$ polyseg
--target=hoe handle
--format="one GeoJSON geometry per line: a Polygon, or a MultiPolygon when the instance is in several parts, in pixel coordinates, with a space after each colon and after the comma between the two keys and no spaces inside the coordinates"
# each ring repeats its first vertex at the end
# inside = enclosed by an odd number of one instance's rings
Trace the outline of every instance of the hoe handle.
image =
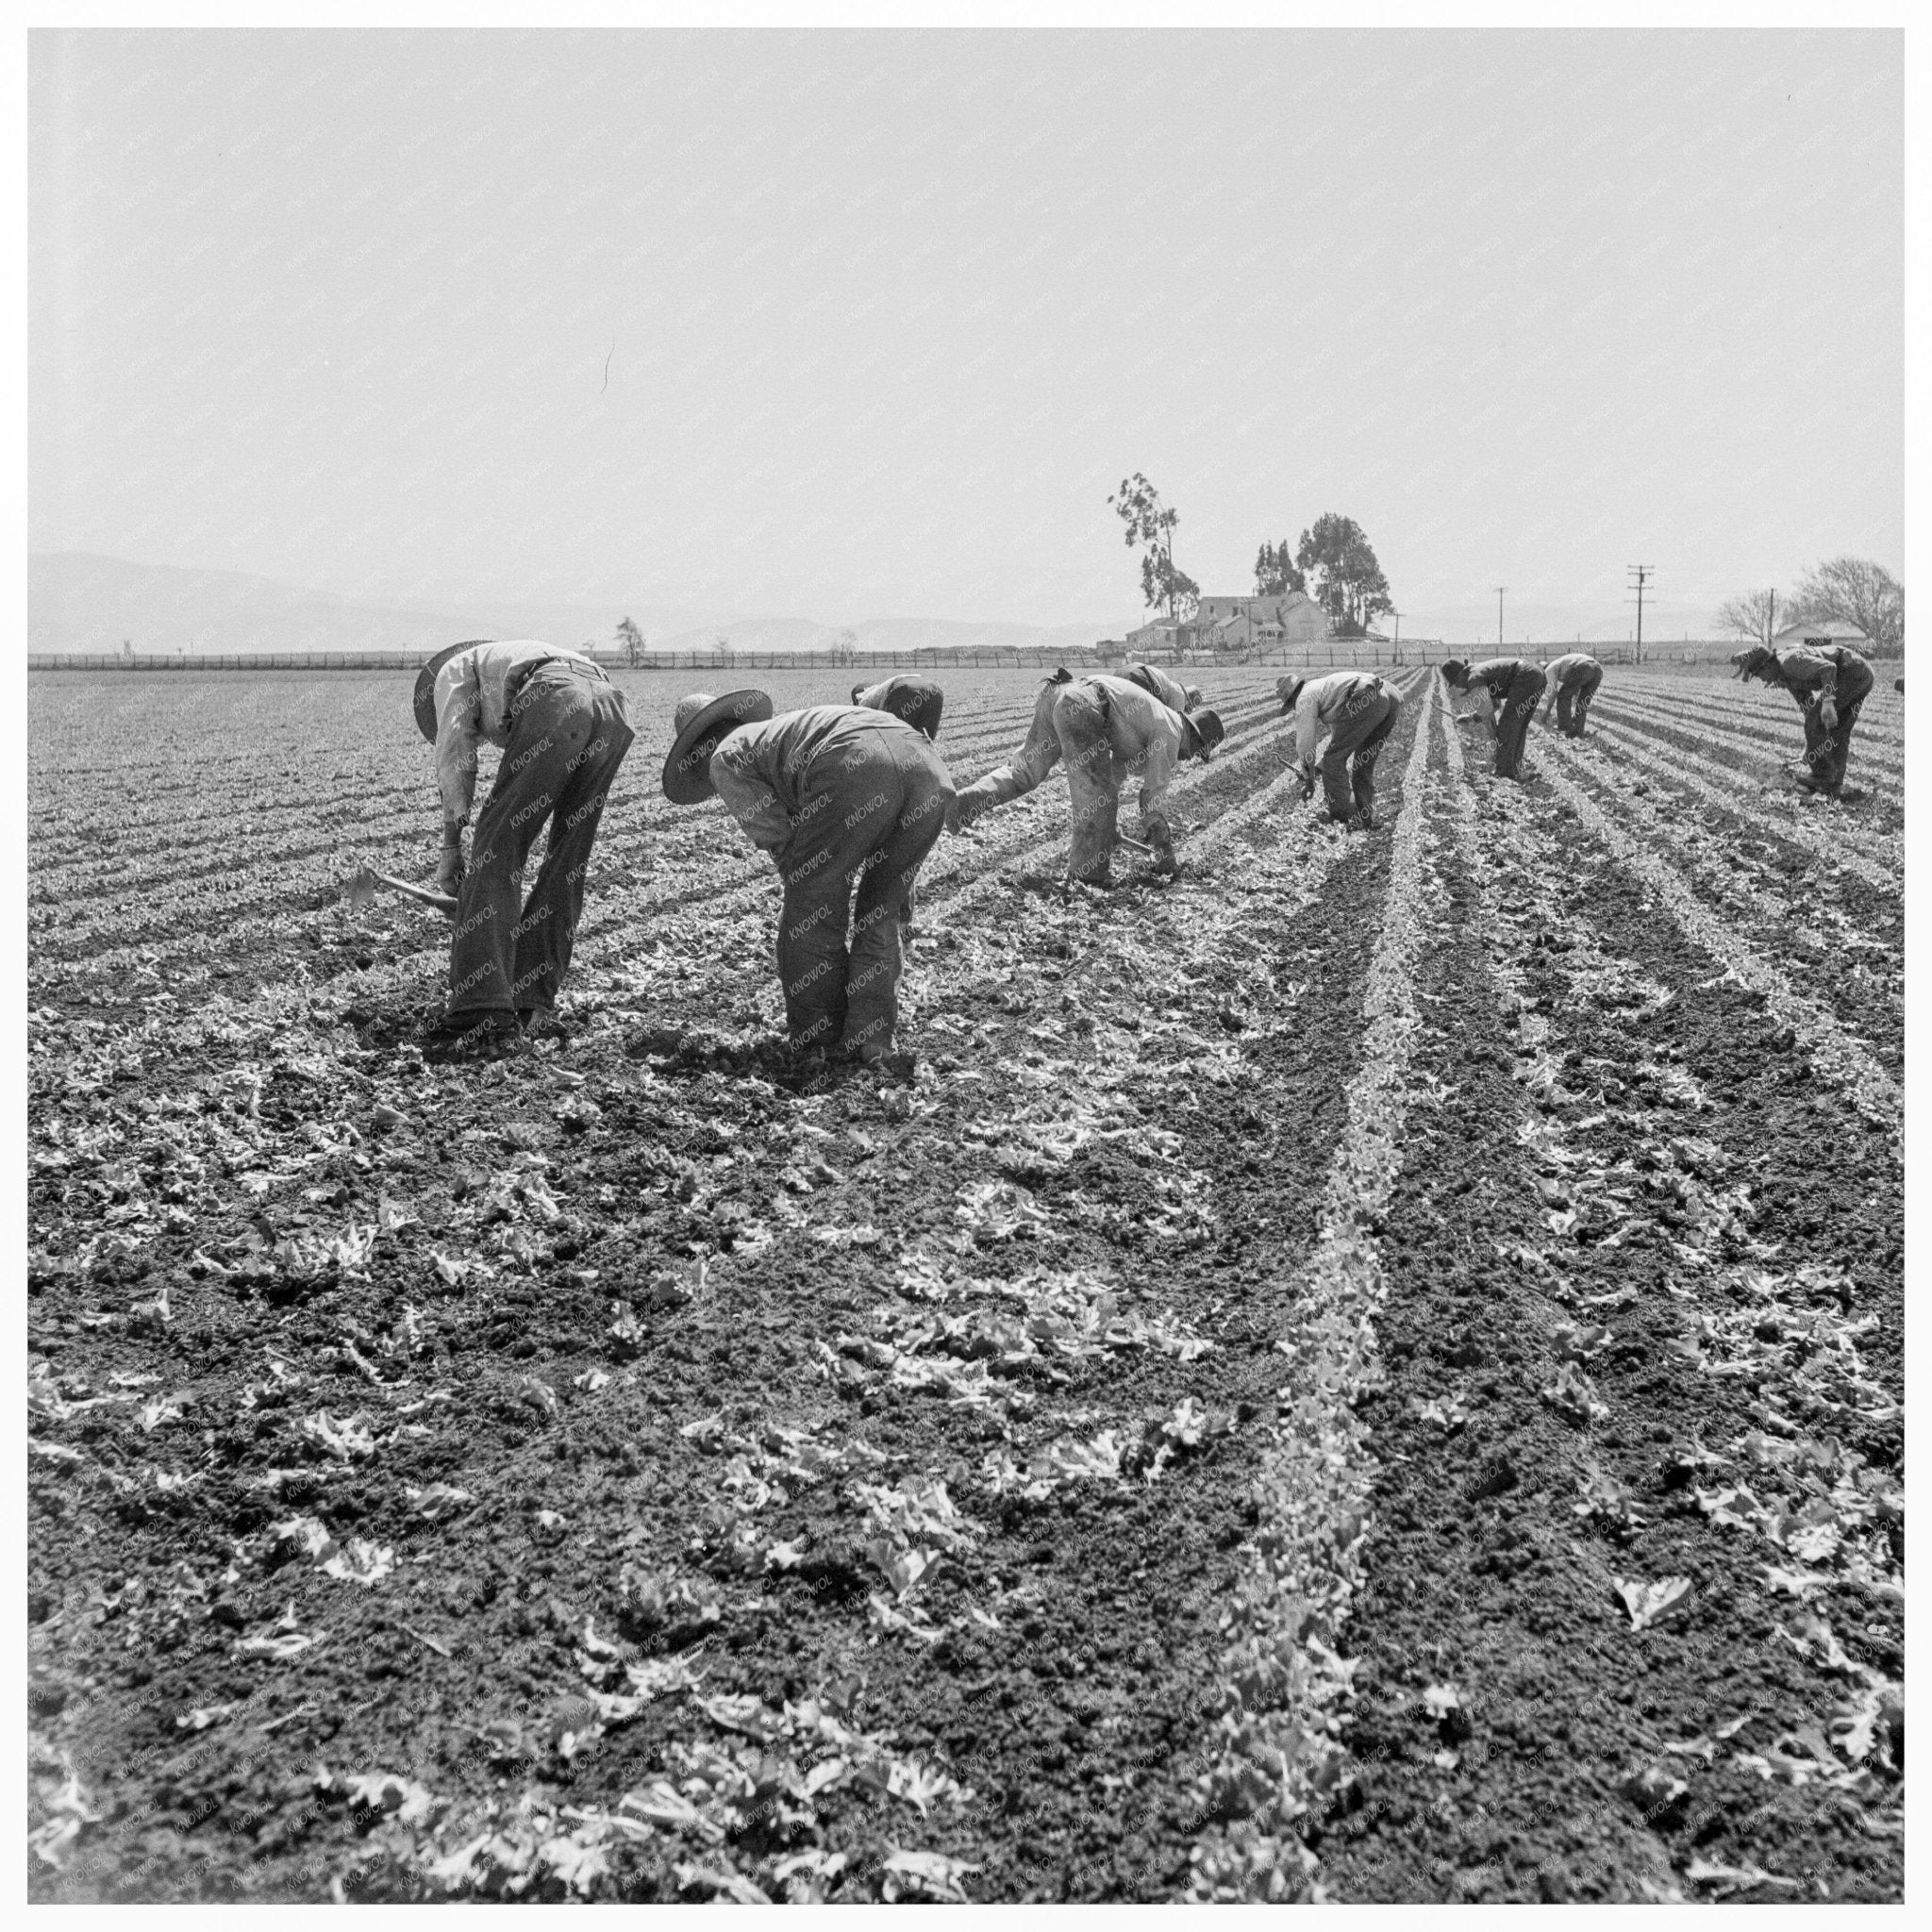
{"type": "Polygon", "coordinates": [[[455,897],[407,882],[363,865],[352,882],[352,894],[359,891],[372,893],[375,887],[381,886],[432,907],[453,917],[459,904],[455,897]]]}

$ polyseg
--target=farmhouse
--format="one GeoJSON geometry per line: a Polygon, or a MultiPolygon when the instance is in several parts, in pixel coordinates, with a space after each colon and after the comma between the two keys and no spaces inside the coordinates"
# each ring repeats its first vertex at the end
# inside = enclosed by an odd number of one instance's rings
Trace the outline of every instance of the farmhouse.
{"type": "Polygon", "coordinates": [[[1330,619],[1325,609],[1301,591],[1262,595],[1202,596],[1194,616],[1185,627],[1184,644],[1227,654],[1261,646],[1318,641],[1330,633],[1330,619]]]}
{"type": "Polygon", "coordinates": [[[1860,650],[1869,648],[1871,641],[1867,633],[1854,623],[1834,619],[1818,619],[1788,625],[1777,632],[1772,640],[1772,649],[1778,650],[1805,645],[1840,645],[1860,650]]]}
{"type": "Polygon", "coordinates": [[[1171,621],[1162,619],[1153,621],[1128,632],[1124,641],[1125,654],[1144,661],[1162,656],[1175,656],[1181,645],[1177,633],[1181,627],[1171,621]]]}
{"type": "Polygon", "coordinates": [[[1210,650],[1221,655],[1232,655],[1260,646],[1318,641],[1330,635],[1330,621],[1326,609],[1301,591],[1280,593],[1201,596],[1193,615],[1177,623],[1161,617],[1129,632],[1124,642],[1132,655],[1146,659],[1176,656],[1185,651],[1210,650]]]}

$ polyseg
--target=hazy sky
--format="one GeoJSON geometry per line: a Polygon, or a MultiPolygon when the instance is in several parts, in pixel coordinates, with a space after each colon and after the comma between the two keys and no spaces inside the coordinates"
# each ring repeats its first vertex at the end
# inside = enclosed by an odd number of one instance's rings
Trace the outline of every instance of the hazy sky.
{"type": "Polygon", "coordinates": [[[1369,532],[1412,635],[1494,636],[1496,584],[1508,585],[1507,634],[1624,636],[1626,563],[1656,565],[1659,633],[1705,627],[1718,599],[1847,550],[1903,566],[1903,66],[1899,34],[380,34],[39,33],[31,61],[31,546],[249,572],[341,591],[721,604],[740,613],[1133,622],[1137,573],[1105,499],[1128,471],[1144,470],[1181,514],[1175,558],[1210,591],[1248,589],[1257,545],[1340,510],[1369,532]]]}

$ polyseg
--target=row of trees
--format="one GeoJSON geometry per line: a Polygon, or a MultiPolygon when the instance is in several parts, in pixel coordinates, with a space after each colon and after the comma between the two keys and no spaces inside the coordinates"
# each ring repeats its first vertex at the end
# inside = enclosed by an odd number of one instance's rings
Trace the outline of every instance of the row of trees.
{"type": "MultiPolygon", "coordinates": [[[[1292,551],[1285,536],[1278,543],[1262,542],[1254,567],[1257,595],[1278,595],[1296,591],[1311,596],[1325,609],[1340,635],[1360,636],[1374,618],[1394,611],[1388,582],[1366,535],[1352,518],[1327,512],[1303,532],[1292,551]]],[[[1199,600],[1199,585],[1173,561],[1173,536],[1179,520],[1177,511],[1166,506],[1145,475],[1136,472],[1108,501],[1123,522],[1125,545],[1141,550],[1141,581],[1145,605],[1177,623],[1193,614],[1199,600]]]]}
{"type": "MultiPolygon", "coordinates": [[[[646,641],[643,632],[626,613],[616,626],[615,635],[625,655],[625,663],[634,667],[642,663],[646,641]]],[[[847,628],[840,632],[833,648],[833,661],[849,664],[858,658],[858,638],[855,631],[847,628]]],[[[727,634],[720,633],[715,637],[714,647],[721,655],[728,657],[732,647],[727,634]]]]}
{"type": "Polygon", "coordinates": [[[1903,651],[1903,584],[1875,561],[1845,557],[1827,560],[1800,578],[1793,591],[1781,598],[1774,590],[1747,591],[1725,601],[1716,612],[1715,622],[1722,631],[1767,644],[1778,631],[1791,625],[1834,620],[1857,625],[1883,653],[1903,651]]]}

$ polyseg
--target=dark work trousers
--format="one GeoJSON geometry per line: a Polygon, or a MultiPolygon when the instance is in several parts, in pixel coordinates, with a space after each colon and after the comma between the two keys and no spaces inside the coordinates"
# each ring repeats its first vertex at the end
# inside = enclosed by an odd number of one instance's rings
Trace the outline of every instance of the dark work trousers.
{"type": "Polygon", "coordinates": [[[475,823],[470,862],[459,894],[451,954],[448,1006],[451,1016],[551,1008],[568,967],[581,910],[588,865],[608,788],[632,741],[622,694],[592,666],[559,658],[539,665],[525,676],[512,702],[508,740],[489,798],[475,823]],[[548,823],[551,838],[536,882],[519,915],[523,868],[536,835],[548,823]]]}
{"type": "Polygon", "coordinates": [[[1070,792],[1070,870],[1073,876],[1090,883],[1105,883],[1109,877],[1112,850],[1117,842],[1119,794],[1128,768],[1116,753],[1105,691],[1078,680],[1063,688],[1054,701],[1052,720],[1068,774],[1070,792]]]}
{"type": "Polygon", "coordinates": [[[897,992],[913,916],[916,871],[939,837],[955,791],[943,762],[919,734],[894,726],[858,732],[835,753],[816,758],[802,776],[794,831],[775,856],[785,889],[777,939],[777,959],[791,1041],[798,1046],[891,1049],[897,1018],[897,992]]]}
{"type": "Polygon", "coordinates": [[[1799,697],[1805,708],[1806,756],[1818,790],[1836,797],[1843,783],[1852,732],[1863,701],[1875,682],[1868,667],[1851,666],[1840,672],[1840,690],[1835,701],[1839,724],[1829,731],[1823,724],[1819,699],[1799,697]]]}
{"type": "Polygon", "coordinates": [[[1499,700],[1495,698],[1497,739],[1493,770],[1497,777],[1515,779],[1520,777],[1520,767],[1528,727],[1542,691],[1542,677],[1535,666],[1527,666],[1513,678],[1499,700]]]}
{"type": "Polygon", "coordinates": [[[1559,730],[1566,736],[1575,738],[1583,737],[1589,706],[1602,681],[1602,667],[1598,666],[1581,674],[1574,681],[1560,685],[1557,696],[1557,718],[1559,730]]]}
{"type": "Polygon", "coordinates": [[[1321,766],[1326,808],[1331,820],[1347,821],[1355,810],[1372,808],[1374,795],[1374,774],[1376,762],[1399,715],[1399,696],[1384,683],[1374,695],[1364,694],[1358,701],[1361,708],[1342,715],[1335,724],[1321,766]]]}

